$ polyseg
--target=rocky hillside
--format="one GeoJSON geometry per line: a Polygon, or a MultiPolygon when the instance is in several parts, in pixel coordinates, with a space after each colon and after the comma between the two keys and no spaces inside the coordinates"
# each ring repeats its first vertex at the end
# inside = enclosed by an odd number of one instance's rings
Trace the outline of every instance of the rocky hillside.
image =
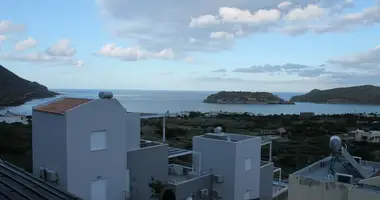
{"type": "Polygon", "coordinates": [[[20,77],[8,70],[4,67],[0,65],[0,107],[9,106],[15,106],[24,104],[24,103],[33,99],[53,97],[58,94],[57,93],[50,91],[44,86],[36,82],[31,82],[20,77]]]}
{"type": "Polygon", "coordinates": [[[358,86],[341,88],[337,88],[325,90],[321,90],[315,89],[306,94],[292,97],[290,101],[295,102],[307,102],[320,103],[343,104],[380,104],[380,87],[375,86],[371,85],[361,85],[363,86],[358,86]]]}
{"type": "Polygon", "coordinates": [[[206,103],[225,104],[286,104],[289,103],[285,101],[277,96],[267,92],[235,92],[233,91],[231,92],[222,91],[215,94],[211,94],[202,102],[206,103]]]}

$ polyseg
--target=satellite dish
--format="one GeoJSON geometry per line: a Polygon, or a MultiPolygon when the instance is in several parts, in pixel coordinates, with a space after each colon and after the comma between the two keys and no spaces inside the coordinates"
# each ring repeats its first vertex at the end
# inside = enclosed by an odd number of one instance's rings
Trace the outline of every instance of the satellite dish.
{"type": "Polygon", "coordinates": [[[214,128],[214,133],[219,134],[221,134],[223,130],[222,127],[218,126],[219,127],[214,128]]]}
{"type": "Polygon", "coordinates": [[[338,136],[333,136],[330,138],[329,145],[330,149],[334,151],[334,152],[338,152],[341,148],[342,146],[342,142],[340,137],[338,136]]]}

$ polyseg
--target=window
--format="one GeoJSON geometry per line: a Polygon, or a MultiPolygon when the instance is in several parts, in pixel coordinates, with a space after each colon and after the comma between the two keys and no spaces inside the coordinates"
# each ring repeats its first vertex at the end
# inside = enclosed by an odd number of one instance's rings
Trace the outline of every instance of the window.
{"type": "Polygon", "coordinates": [[[106,142],[107,144],[106,135],[106,131],[98,131],[96,132],[92,132],[90,137],[91,143],[91,151],[98,150],[106,149],[106,142]]]}
{"type": "Polygon", "coordinates": [[[252,158],[250,157],[248,158],[246,158],[245,163],[245,171],[247,171],[251,169],[252,162],[252,158]]]}
{"type": "Polygon", "coordinates": [[[252,198],[250,197],[251,195],[250,196],[251,191],[249,190],[247,190],[244,194],[244,200],[249,200],[252,198]]]}
{"type": "Polygon", "coordinates": [[[107,181],[104,179],[97,179],[99,180],[92,181],[91,186],[91,200],[106,200],[107,198],[107,181]]]}

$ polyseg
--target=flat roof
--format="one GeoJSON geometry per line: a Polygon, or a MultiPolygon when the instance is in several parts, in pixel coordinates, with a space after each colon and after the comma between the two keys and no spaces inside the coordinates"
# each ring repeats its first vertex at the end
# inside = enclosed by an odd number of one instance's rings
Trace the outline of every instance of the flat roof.
{"type": "Polygon", "coordinates": [[[35,111],[44,112],[55,114],[63,114],[68,110],[72,109],[81,105],[89,102],[93,100],[92,99],[76,98],[64,98],[46,104],[38,107],[34,108],[35,111]]]}
{"type": "MultiPolygon", "coordinates": [[[[330,166],[331,162],[334,162],[334,169],[335,173],[348,174],[353,176],[355,182],[356,181],[363,180],[364,178],[359,175],[355,170],[350,168],[348,170],[341,162],[337,161],[332,161],[332,157],[330,156],[325,158],[294,173],[292,174],[296,175],[313,179],[316,180],[329,182],[327,181],[335,181],[333,180],[329,180],[328,178],[329,174],[331,174],[330,170],[330,166]]],[[[380,169],[380,163],[363,161],[360,165],[366,170],[369,171],[376,171],[376,169],[380,169]]]]}
{"type": "Polygon", "coordinates": [[[29,173],[7,162],[0,160],[0,199],[13,200],[19,199],[36,200],[47,200],[45,199],[54,200],[80,200],[80,198],[66,192],[57,188],[52,185],[45,182],[35,177],[29,173]]]}

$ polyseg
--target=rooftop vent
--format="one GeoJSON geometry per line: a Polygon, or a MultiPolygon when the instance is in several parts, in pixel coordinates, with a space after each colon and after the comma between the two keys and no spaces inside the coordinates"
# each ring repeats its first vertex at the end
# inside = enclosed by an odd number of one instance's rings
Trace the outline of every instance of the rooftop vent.
{"type": "Polygon", "coordinates": [[[98,96],[99,96],[100,99],[112,99],[113,97],[113,93],[111,92],[99,92],[98,96]]]}

